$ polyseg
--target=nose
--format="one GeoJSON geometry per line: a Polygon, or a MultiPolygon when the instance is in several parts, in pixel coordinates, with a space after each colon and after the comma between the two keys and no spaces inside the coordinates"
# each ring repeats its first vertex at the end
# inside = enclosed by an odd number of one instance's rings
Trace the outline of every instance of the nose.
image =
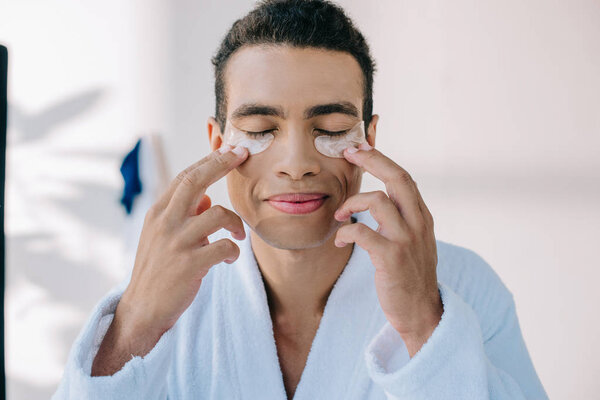
{"type": "Polygon", "coordinates": [[[305,132],[301,129],[292,128],[287,132],[282,132],[283,134],[276,138],[274,145],[277,156],[276,160],[273,166],[275,173],[279,176],[286,176],[293,180],[300,180],[304,177],[317,175],[320,171],[320,166],[314,145],[314,139],[311,133],[305,132]]]}

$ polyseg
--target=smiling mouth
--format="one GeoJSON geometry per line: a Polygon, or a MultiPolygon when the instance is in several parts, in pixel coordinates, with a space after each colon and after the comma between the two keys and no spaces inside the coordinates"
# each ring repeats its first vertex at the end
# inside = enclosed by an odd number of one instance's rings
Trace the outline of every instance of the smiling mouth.
{"type": "Polygon", "coordinates": [[[285,193],[284,194],[280,194],[269,197],[267,201],[278,201],[296,203],[300,203],[319,199],[329,197],[326,193],[285,193]]]}
{"type": "Polygon", "coordinates": [[[287,193],[269,197],[267,200],[269,204],[278,210],[290,214],[306,214],[315,211],[321,207],[329,195],[322,193],[287,193]]]}

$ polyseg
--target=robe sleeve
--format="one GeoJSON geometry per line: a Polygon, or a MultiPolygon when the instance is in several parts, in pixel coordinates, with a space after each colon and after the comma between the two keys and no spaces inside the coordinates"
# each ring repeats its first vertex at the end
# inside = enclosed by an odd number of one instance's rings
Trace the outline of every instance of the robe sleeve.
{"type": "Polygon", "coordinates": [[[164,333],[151,351],[143,357],[133,356],[121,369],[111,376],[91,376],[91,370],[92,364],[104,337],[112,321],[116,308],[124,289],[118,286],[103,298],[96,306],[86,324],[71,348],[62,379],[56,392],[53,396],[52,400],[81,399],[113,400],[120,399],[126,399],[163,400],[167,398],[167,375],[172,357],[174,353],[174,332],[177,324],[168,331],[164,333]]]}
{"type": "Polygon", "coordinates": [[[493,305],[499,310],[489,310],[502,319],[489,339],[484,341],[479,321],[475,312],[460,296],[442,282],[437,282],[444,308],[441,320],[429,339],[411,359],[399,333],[387,322],[368,345],[364,356],[371,379],[383,389],[388,399],[420,400],[425,399],[446,399],[477,400],[486,399],[503,400],[544,399],[548,398],[537,376],[523,340],[512,295],[507,289],[501,303],[493,305]]]}

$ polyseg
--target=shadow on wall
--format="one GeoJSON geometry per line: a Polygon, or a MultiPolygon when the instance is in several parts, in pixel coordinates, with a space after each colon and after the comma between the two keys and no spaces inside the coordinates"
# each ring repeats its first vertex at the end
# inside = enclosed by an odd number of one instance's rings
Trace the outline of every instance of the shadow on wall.
{"type": "Polygon", "coordinates": [[[28,114],[12,103],[8,105],[9,117],[8,122],[11,128],[18,132],[15,136],[17,143],[30,141],[43,138],[60,125],[67,122],[71,119],[91,109],[98,101],[102,97],[103,90],[96,88],[72,96],[51,106],[36,114],[28,114]]]}
{"type": "Polygon", "coordinates": [[[57,386],[45,384],[56,379],[45,375],[51,368],[53,377],[58,365],[64,365],[70,348],[82,327],[82,317],[87,319],[92,308],[115,282],[115,277],[95,256],[106,250],[116,249],[123,236],[123,211],[119,203],[121,193],[115,187],[91,175],[89,180],[81,181],[82,168],[101,169],[108,163],[118,164],[123,155],[119,150],[94,149],[94,138],[90,137],[88,150],[63,148],[55,150],[39,143],[60,132],[61,127],[91,112],[103,95],[103,89],[95,88],[71,96],[48,107],[37,113],[27,113],[15,104],[9,104],[9,151],[12,157],[7,167],[12,203],[8,205],[13,225],[7,235],[7,273],[10,284],[14,285],[7,314],[12,316],[9,326],[11,341],[8,353],[13,370],[8,372],[9,393],[13,399],[48,399],[54,392],[57,386]],[[37,350],[39,355],[39,365],[28,370],[27,364],[32,362],[37,350]],[[66,310],[67,315],[80,317],[62,318],[53,314],[53,310],[66,310]],[[23,288],[42,295],[29,297],[20,295],[23,288]],[[64,172],[65,168],[78,174],[79,178],[64,172]],[[38,344],[28,345],[27,340],[38,339],[38,344]],[[63,167],[54,171],[53,164],[63,167]],[[76,258],[69,254],[75,248],[76,258]],[[101,237],[104,244],[96,242],[101,237]],[[41,187],[53,189],[48,192],[41,187]]]}

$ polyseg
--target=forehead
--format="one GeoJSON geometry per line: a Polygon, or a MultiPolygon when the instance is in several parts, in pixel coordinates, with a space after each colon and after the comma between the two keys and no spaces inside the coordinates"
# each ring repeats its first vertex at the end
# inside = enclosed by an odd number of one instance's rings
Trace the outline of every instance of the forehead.
{"type": "Polygon", "coordinates": [[[362,111],[363,87],[363,73],[356,59],[348,53],[314,48],[300,48],[283,45],[268,46],[264,45],[244,46],[235,52],[227,63],[224,75],[228,113],[241,104],[250,102],[280,106],[287,112],[300,112],[305,107],[320,103],[329,103],[333,101],[347,101],[355,104],[358,109],[362,111]]]}

